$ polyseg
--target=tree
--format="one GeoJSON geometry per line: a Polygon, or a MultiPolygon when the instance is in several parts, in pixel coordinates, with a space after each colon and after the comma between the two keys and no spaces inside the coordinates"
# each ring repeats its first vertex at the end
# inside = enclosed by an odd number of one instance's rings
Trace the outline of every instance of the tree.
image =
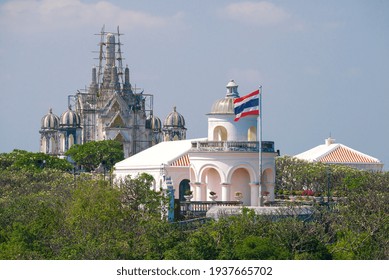
{"type": "Polygon", "coordinates": [[[273,242],[270,238],[255,236],[248,236],[236,245],[235,250],[237,258],[243,260],[271,260],[276,259],[280,260],[289,258],[289,252],[285,248],[278,245],[273,242]]]}
{"type": "Polygon", "coordinates": [[[22,169],[17,171],[13,170],[0,170],[0,259],[50,259],[55,258],[61,249],[61,237],[64,233],[63,228],[65,214],[64,207],[70,196],[70,190],[73,185],[72,175],[57,170],[49,169],[45,169],[39,172],[31,170],[22,169]]]}
{"type": "Polygon", "coordinates": [[[79,180],[76,187],[71,191],[71,199],[68,201],[66,209],[65,226],[66,235],[62,238],[62,249],[60,255],[60,259],[113,259],[128,258],[131,256],[129,248],[129,241],[133,238],[131,229],[133,225],[128,219],[128,214],[123,207],[121,201],[121,191],[117,188],[112,188],[105,180],[79,180]]]}
{"type": "Polygon", "coordinates": [[[46,168],[55,169],[66,171],[72,170],[73,166],[69,162],[64,159],[42,153],[36,153],[20,150],[15,149],[10,153],[4,153],[0,154],[0,169],[5,170],[22,170],[41,171],[46,168]]]}
{"type": "Polygon", "coordinates": [[[91,171],[97,168],[101,163],[107,171],[113,167],[115,163],[124,159],[124,156],[122,143],[114,140],[104,140],[102,141],[94,141],[88,142],[84,144],[78,145],[73,145],[65,154],[70,157],[75,161],[77,165],[84,167],[86,171],[91,171]]]}
{"type": "Polygon", "coordinates": [[[347,189],[343,181],[348,177],[359,177],[364,175],[366,171],[358,170],[344,165],[326,164],[319,162],[315,162],[313,163],[287,156],[276,158],[276,189],[279,190],[300,191],[305,189],[309,189],[316,192],[327,193],[327,187],[330,186],[330,191],[336,193],[339,195],[344,195],[347,189]]]}
{"type": "Polygon", "coordinates": [[[335,241],[328,247],[336,259],[389,259],[389,241],[388,237],[389,227],[389,172],[380,173],[362,172],[357,175],[349,176],[344,180],[344,187],[347,188],[347,199],[339,204],[335,212],[332,213],[332,217],[331,229],[336,232],[335,241]]]}

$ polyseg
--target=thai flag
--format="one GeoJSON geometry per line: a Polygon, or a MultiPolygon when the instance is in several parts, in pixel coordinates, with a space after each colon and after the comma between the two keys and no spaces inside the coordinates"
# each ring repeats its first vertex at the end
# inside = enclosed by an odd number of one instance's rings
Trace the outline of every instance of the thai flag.
{"type": "Polygon", "coordinates": [[[250,115],[259,115],[259,93],[260,95],[259,89],[255,91],[253,91],[253,92],[242,97],[241,97],[234,99],[234,109],[235,117],[234,121],[238,121],[241,118],[250,115]]]}

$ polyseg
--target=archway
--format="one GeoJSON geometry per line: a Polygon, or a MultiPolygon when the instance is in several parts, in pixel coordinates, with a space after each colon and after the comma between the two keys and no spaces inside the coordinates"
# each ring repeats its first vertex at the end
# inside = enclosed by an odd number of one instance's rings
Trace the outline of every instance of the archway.
{"type": "Polygon", "coordinates": [[[212,167],[207,167],[202,171],[201,176],[201,182],[205,184],[203,187],[204,188],[201,194],[201,200],[211,200],[209,197],[209,192],[211,191],[215,192],[218,196],[220,198],[222,197],[221,178],[221,176],[216,168],[212,167]]]}
{"type": "Polygon", "coordinates": [[[273,170],[269,168],[268,168],[264,170],[262,174],[262,192],[266,192],[265,191],[269,192],[270,198],[270,200],[274,200],[274,196],[275,180],[274,175],[275,177],[273,170]]]}
{"type": "Polygon", "coordinates": [[[227,136],[228,136],[226,128],[222,126],[218,126],[214,128],[213,136],[213,140],[216,141],[227,141],[227,136]]]}
{"type": "Polygon", "coordinates": [[[191,182],[187,179],[185,179],[181,181],[179,185],[179,200],[181,201],[185,201],[185,200],[184,196],[186,191],[189,190],[190,190],[190,186],[189,182],[191,182]]]}
{"type": "Polygon", "coordinates": [[[231,190],[230,195],[233,196],[229,199],[233,200],[234,197],[236,192],[241,192],[243,196],[243,197],[242,201],[244,205],[250,205],[251,203],[251,192],[249,182],[250,184],[250,175],[248,171],[244,168],[237,168],[233,173],[231,177],[231,190]]]}

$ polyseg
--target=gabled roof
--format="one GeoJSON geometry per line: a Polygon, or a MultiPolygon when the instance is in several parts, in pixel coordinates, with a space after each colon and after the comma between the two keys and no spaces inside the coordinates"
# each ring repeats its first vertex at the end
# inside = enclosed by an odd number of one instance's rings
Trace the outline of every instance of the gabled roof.
{"type": "Polygon", "coordinates": [[[317,146],[307,151],[294,156],[296,158],[313,162],[335,163],[346,164],[382,164],[379,160],[375,158],[360,152],[341,144],[333,142],[335,139],[327,138],[325,144],[317,146]]]}
{"type": "Polygon", "coordinates": [[[159,168],[163,165],[178,166],[189,166],[189,158],[186,156],[192,146],[192,141],[200,141],[205,139],[195,139],[175,141],[168,141],[159,143],[126,159],[115,164],[115,169],[119,170],[137,168],[143,167],[152,168],[159,168]]]}

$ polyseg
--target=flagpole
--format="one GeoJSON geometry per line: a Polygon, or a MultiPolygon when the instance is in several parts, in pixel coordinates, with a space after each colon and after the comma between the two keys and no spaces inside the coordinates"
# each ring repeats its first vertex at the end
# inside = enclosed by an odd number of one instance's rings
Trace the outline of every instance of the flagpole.
{"type": "Polygon", "coordinates": [[[259,206],[265,206],[263,205],[262,188],[262,87],[260,84],[259,89],[259,112],[257,122],[257,127],[259,123],[259,127],[258,134],[259,144],[259,206]]]}

